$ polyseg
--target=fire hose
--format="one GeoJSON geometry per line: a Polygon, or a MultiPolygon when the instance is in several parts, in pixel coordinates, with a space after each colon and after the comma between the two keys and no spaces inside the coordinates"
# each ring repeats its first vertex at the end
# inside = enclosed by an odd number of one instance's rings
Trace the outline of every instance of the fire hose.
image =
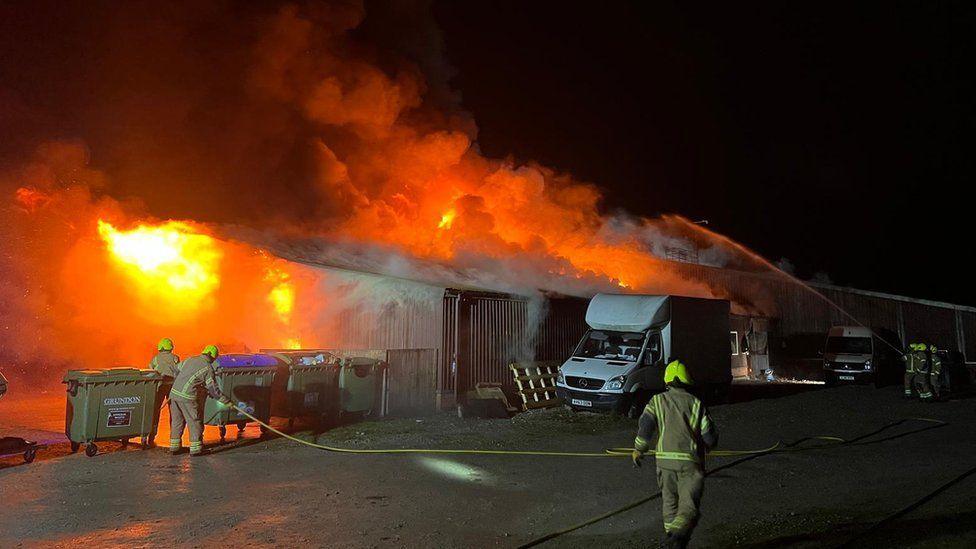
{"type": "MultiPolygon", "coordinates": [[[[428,448],[416,449],[408,448],[386,449],[360,449],[336,447],[315,443],[286,433],[275,428],[233,403],[227,404],[244,416],[261,426],[266,430],[292,441],[311,447],[337,453],[362,454],[443,454],[466,455],[510,455],[564,457],[631,457],[632,448],[609,448],[601,452],[567,452],[524,450],[457,449],[434,449],[428,448]]],[[[719,457],[756,455],[768,453],[776,450],[781,445],[777,443],[767,448],[759,450],[723,450],[708,452],[708,456],[719,457]]],[[[843,440],[833,437],[816,437],[825,440],[843,440]]],[[[646,455],[653,455],[654,451],[649,451],[646,455]]]]}
{"type": "MultiPolygon", "coordinates": [[[[276,429],[235,404],[228,404],[241,414],[270,432],[303,445],[331,452],[353,454],[440,454],[469,455],[510,455],[564,457],[630,457],[633,448],[608,448],[601,453],[593,452],[567,452],[471,449],[412,449],[408,448],[390,449],[359,449],[334,447],[305,440],[276,429]]],[[[789,443],[778,442],[765,449],[757,450],[720,450],[707,452],[707,457],[724,457],[741,456],[739,459],[705,471],[705,477],[765,455],[781,453],[801,452],[870,443],[863,440],[893,427],[909,421],[916,421],[929,423],[936,427],[947,426],[947,422],[930,418],[912,417],[888,423],[876,430],[849,440],[834,436],[821,435],[804,437],[789,443]],[[809,441],[821,441],[829,443],[812,446],[801,446],[809,441]]],[[[535,539],[519,546],[519,549],[533,547],[560,536],[596,523],[661,497],[661,491],[613,510],[535,539]]],[[[648,451],[647,455],[653,455],[655,451],[648,451]]],[[[968,476],[972,471],[964,475],[968,476]]]]}

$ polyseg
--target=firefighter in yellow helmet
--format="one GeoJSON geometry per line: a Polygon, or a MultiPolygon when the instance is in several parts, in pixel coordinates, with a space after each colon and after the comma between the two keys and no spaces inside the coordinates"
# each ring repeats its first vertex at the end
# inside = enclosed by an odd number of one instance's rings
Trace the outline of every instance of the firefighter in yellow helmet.
{"type": "Polygon", "coordinates": [[[153,356],[149,364],[149,368],[154,370],[162,376],[156,398],[156,408],[153,420],[153,430],[149,443],[153,444],[157,433],[161,410],[163,405],[164,397],[168,397],[174,380],[178,373],[180,358],[174,352],[174,342],[169,338],[162,338],[157,345],[157,354],[153,356]]]}
{"type": "Polygon", "coordinates": [[[666,367],[664,378],[667,389],[651,398],[640,418],[638,431],[632,456],[633,463],[639,467],[643,456],[651,447],[653,433],[657,432],[654,451],[657,468],[657,479],[661,494],[666,547],[685,548],[697,522],[704,481],[704,460],[706,452],[717,445],[718,439],[717,431],[703,403],[688,391],[693,381],[685,365],[677,360],[672,360],[666,367]]]}
{"type": "Polygon", "coordinates": [[[925,402],[932,402],[934,397],[932,393],[930,382],[930,377],[931,363],[928,346],[924,343],[917,343],[914,350],[911,354],[909,361],[914,371],[913,386],[919,397],[920,401],[925,402]]]}
{"type": "Polygon", "coordinates": [[[904,399],[912,399],[916,373],[917,359],[915,353],[918,349],[918,343],[910,343],[908,351],[902,355],[902,359],[905,363],[904,386],[904,399]]]}
{"type": "Polygon", "coordinates": [[[938,349],[934,344],[929,344],[930,362],[930,384],[933,395],[933,401],[940,401],[946,398],[944,390],[942,362],[941,358],[938,354],[938,349]]]}
{"type": "Polygon", "coordinates": [[[218,389],[213,364],[220,353],[215,345],[207,345],[200,355],[191,357],[182,362],[170,393],[171,407],[171,418],[170,451],[174,455],[181,451],[181,440],[184,427],[188,427],[190,443],[190,456],[202,456],[203,428],[203,417],[204,407],[208,394],[226,405],[230,402],[218,389]]]}

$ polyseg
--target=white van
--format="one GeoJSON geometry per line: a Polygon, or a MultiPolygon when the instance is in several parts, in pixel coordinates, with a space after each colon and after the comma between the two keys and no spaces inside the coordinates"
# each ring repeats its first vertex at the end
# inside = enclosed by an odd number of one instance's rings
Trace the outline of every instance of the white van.
{"type": "Polygon", "coordinates": [[[879,365],[876,359],[875,339],[872,332],[869,328],[858,326],[833,326],[828,332],[823,351],[825,384],[830,386],[845,382],[849,383],[874,381],[876,372],[879,365]]]}
{"type": "Polygon", "coordinates": [[[695,381],[695,391],[708,400],[720,400],[727,392],[732,379],[729,340],[729,301],[666,295],[635,295],[599,294],[592,298],[585,317],[589,328],[569,359],[561,366],[557,382],[557,393],[573,409],[627,412],[632,405],[641,406],[652,393],[663,391],[663,368],[668,361],[679,358],[685,363],[695,381]]]}

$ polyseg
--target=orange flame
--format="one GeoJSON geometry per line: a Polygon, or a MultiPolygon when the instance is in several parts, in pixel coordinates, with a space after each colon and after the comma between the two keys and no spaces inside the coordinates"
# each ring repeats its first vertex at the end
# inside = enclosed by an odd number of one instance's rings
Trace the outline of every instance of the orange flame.
{"type": "Polygon", "coordinates": [[[218,248],[218,241],[207,235],[201,234],[185,223],[170,221],[158,226],[140,225],[128,231],[120,231],[109,223],[98,219],[98,231],[116,265],[123,271],[134,285],[137,293],[149,302],[165,303],[167,308],[181,309],[185,313],[192,314],[206,308],[206,301],[220,286],[219,266],[224,253],[218,248]]]}

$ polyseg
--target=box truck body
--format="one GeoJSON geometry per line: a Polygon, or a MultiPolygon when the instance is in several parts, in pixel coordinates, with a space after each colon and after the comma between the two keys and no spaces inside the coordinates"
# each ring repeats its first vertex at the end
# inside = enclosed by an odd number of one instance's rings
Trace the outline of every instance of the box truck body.
{"type": "Polygon", "coordinates": [[[589,328],[569,359],[562,365],[557,383],[558,393],[573,409],[627,412],[634,403],[640,404],[653,394],[664,390],[663,374],[666,363],[678,358],[688,366],[695,383],[694,391],[710,403],[722,399],[726,395],[732,379],[729,340],[729,301],[666,295],[633,295],[599,294],[590,301],[585,318],[589,328]]]}

